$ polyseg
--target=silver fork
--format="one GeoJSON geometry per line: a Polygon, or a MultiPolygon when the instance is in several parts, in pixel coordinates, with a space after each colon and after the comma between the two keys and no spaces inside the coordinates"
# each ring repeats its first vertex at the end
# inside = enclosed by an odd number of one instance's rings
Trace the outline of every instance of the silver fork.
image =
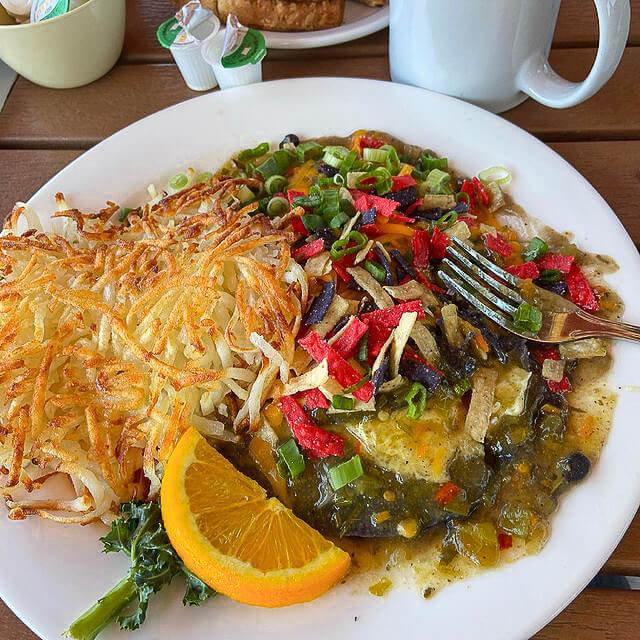
{"type": "Polygon", "coordinates": [[[533,341],[545,343],[560,343],[588,337],[611,337],[640,341],[640,327],[599,317],[586,312],[564,298],[538,287],[544,305],[542,310],[542,327],[536,335],[521,330],[514,323],[514,315],[519,305],[527,301],[517,291],[523,281],[498,266],[464,242],[454,237],[446,250],[448,256],[442,262],[437,274],[442,281],[485,315],[505,329],[517,335],[533,341]],[[498,281],[496,277],[507,284],[498,281]]]}

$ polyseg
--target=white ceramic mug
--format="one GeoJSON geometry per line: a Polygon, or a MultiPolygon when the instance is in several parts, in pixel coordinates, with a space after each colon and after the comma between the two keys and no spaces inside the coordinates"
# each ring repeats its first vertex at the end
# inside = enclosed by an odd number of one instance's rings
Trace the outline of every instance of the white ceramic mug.
{"type": "Polygon", "coordinates": [[[630,21],[630,0],[594,0],[598,14],[600,38],[598,51],[593,67],[585,80],[579,83],[569,82],[557,74],[550,65],[548,57],[561,0],[390,0],[390,66],[392,81],[423,87],[463,99],[495,112],[500,112],[512,108],[530,96],[545,105],[557,108],[571,107],[591,97],[607,82],[617,68],[627,40],[630,21]]]}

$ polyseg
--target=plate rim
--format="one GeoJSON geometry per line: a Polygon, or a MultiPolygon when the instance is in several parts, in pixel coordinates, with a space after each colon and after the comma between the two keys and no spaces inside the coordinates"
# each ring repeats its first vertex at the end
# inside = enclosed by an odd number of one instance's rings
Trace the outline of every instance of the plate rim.
{"type": "MultiPolygon", "coordinates": [[[[323,78],[304,78],[277,80],[252,87],[258,87],[267,85],[300,84],[320,82],[337,83],[341,82],[380,85],[398,88],[419,95],[430,94],[425,100],[449,101],[462,104],[479,118],[488,118],[500,122],[500,126],[506,125],[514,134],[548,154],[561,161],[578,181],[582,189],[587,188],[591,200],[594,196],[599,207],[608,210],[610,218],[617,221],[618,232],[622,231],[627,244],[637,253],[635,246],[622,224],[608,204],[589,182],[569,163],[552,149],[527,132],[513,124],[478,108],[453,98],[411,87],[375,80],[321,77],[323,78]]],[[[541,628],[557,615],[579,593],[607,559],[626,531],[640,502],[640,485],[634,485],[638,487],[631,502],[636,505],[634,509],[627,507],[624,517],[618,517],[615,536],[608,536],[608,554],[596,561],[591,561],[582,565],[581,578],[572,581],[572,589],[565,591],[565,598],[552,608],[547,608],[547,613],[544,620],[539,619],[519,628],[522,632],[526,629],[530,636],[541,628]]],[[[209,100],[220,93],[216,92],[188,100],[147,116],[113,134],[75,159],[49,180],[30,198],[28,202],[33,202],[44,195],[49,185],[62,178],[87,156],[101,153],[101,146],[116,143],[131,128],[145,121],[160,117],[163,113],[178,110],[186,103],[209,100]]],[[[13,604],[15,599],[7,596],[6,588],[2,588],[0,579],[0,594],[8,605],[35,633],[40,633],[31,624],[27,610],[13,604]]],[[[243,87],[227,91],[238,92],[256,90],[249,87],[243,87]]],[[[483,573],[496,574],[502,570],[498,569],[483,573]]],[[[570,493],[575,493],[584,487],[578,487],[570,493]]],[[[640,258],[636,256],[635,263],[640,265],[640,258]]],[[[614,428],[618,419],[617,414],[614,418],[614,428]]],[[[524,563],[528,559],[524,559],[515,564],[524,563]]],[[[0,528],[6,525],[0,522],[0,528]]],[[[447,590],[454,588],[450,586],[447,590]]]]}

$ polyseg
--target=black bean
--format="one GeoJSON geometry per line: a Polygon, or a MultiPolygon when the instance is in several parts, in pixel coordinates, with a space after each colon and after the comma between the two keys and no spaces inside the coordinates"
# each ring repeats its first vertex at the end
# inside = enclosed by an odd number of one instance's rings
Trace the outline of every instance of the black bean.
{"type": "Polygon", "coordinates": [[[287,134],[279,144],[279,148],[281,149],[283,148],[285,144],[292,144],[297,147],[300,143],[299,137],[294,134],[287,134]]]}
{"type": "Polygon", "coordinates": [[[576,452],[564,459],[559,461],[559,467],[565,479],[569,482],[576,482],[582,480],[589,472],[591,464],[589,458],[580,452],[576,452]]]}

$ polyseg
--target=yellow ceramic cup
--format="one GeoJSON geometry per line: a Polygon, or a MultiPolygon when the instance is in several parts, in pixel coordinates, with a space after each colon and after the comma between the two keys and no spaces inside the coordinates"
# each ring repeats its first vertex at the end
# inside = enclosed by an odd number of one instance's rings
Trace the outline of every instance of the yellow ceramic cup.
{"type": "Polygon", "coordinates": [[[115,64],[122,50],[125,30],[125,0],[90,0],[84,4],[66,14],[35,24],[4,24],[11,21],[0,6],[0,58],[18,73],[36,84],[53,88],[72,88],[87,84],[106,74],[115,64]]]}

